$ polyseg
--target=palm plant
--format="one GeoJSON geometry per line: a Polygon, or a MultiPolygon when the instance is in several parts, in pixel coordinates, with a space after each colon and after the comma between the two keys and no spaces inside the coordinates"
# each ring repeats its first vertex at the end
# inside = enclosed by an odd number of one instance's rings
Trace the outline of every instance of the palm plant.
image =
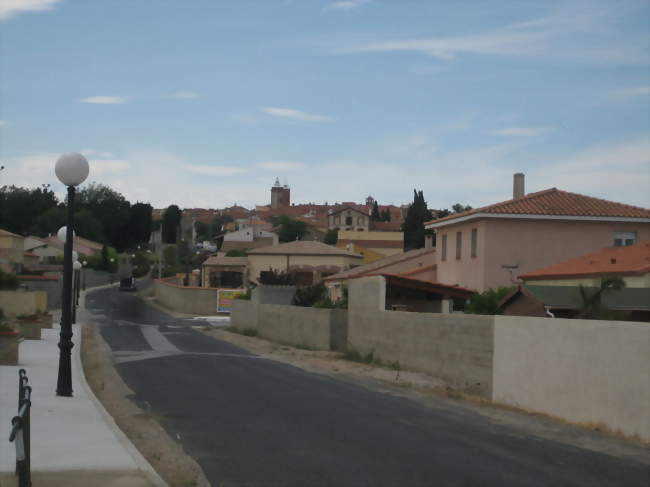
{"type": "Polygon", "coordinates": [[[584,319],[604,319],[608,312],[602,303],[602,298],[605,293],[611,291],[619,291],[625,287],[625,282],[620,276],[602,276],[598,287],[595,292],[589,293],[585,287],[581,284],[579,288],[582,301],[582,305],[577,317],[584,319]]]}

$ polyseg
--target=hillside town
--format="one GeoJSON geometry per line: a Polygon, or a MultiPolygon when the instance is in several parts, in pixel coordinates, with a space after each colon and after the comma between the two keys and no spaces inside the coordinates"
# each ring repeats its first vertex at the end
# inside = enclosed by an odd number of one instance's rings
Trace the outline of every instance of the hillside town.
{"type": "Polygon", "coordinates": [[[650,109],[647,45],[648,3],[631,0],[623,6],[565,0],[536,5],[500,0],[492,4],[413,1],[409,8],[377,0],[226,3],[83,2],[76,0],[32,0],[0,4],[0,22],[8,47],[0,113],[0,487],[147,487],[648,486],[650,430],[650,109]]]}

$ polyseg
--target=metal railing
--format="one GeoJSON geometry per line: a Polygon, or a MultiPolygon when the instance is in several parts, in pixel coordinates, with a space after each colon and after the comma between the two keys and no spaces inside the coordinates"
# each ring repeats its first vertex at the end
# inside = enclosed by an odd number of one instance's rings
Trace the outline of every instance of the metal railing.
{"type": "Polygon", "coordinates": [[[27,385],[29,381],[27,377],[25,369],[19,369],[19,378],[18,415],[12,418],[12,428],[9,441],[14,442],[16,451],[16,463],[15,472],[18,477],[18,487],[31,487],[31,478],[30,463],[31,457],[30,422],[31,400],[31,387],[27,385]]]}

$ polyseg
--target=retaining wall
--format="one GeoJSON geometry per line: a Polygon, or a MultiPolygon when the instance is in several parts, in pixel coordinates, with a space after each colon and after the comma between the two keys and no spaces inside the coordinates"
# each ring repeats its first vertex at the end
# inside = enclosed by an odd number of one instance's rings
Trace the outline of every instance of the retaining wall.
{"type": "Polygon", "coordinates": [[[33,291],[17,290],[15,291],[0,291],[0,307],[3,311],[6,317],[14,317],[23,314],[33,314],[39,311],[47,310],[47,292],[43,291],[33,291]]]}

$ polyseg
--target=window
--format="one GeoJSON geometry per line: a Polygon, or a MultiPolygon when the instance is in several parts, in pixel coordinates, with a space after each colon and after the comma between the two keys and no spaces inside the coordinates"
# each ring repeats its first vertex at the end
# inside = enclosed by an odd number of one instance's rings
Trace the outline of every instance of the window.
{"type": "Polygon", "coordinates": [[[614,237],[614,246],[627,246],[632,245],[636,243],[636,232],[615,232],[614,237]]]}
{"type": "Polygon", "coordinates": [[[353,217],[351,216],[347,216],[346,219],[346,223],[344,224],[349,225],[353,225],[353,217]]]}
{"type": "Polygon", "coordinates": [[[476,258],[477,256],[477,230],[476,228],[471,230],[471,256],[472,258],[476,258]]]}
{"type": "Polygon", "coordinates": [[[456,235],[456,259],[459,260],[461,259],[462,251],[462,232],[457,232],[456,235]]]}
{"type": "Polygon", "coordinates": [[[442,239],[441,259],[442,261],[446,261],[447,253],[447,234],[443,234],[442,239]]]}

